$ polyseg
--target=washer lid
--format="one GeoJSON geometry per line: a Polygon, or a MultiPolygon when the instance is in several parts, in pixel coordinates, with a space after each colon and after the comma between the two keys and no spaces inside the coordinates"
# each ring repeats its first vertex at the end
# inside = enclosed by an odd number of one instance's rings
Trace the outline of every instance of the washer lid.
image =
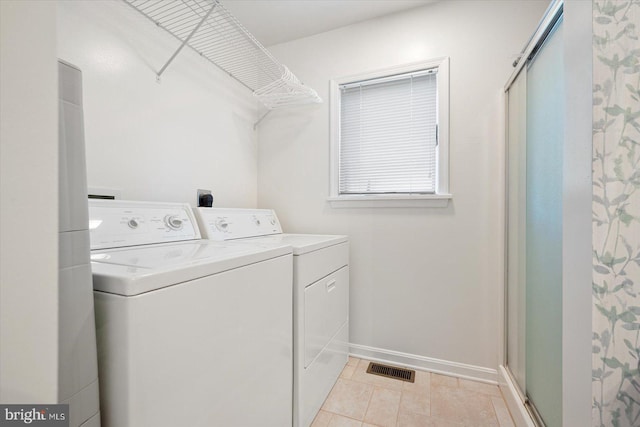
{"type": "Polygon", "coordinates": [[[218,242],[200,240],[117,249],[94,250],[91,254],[94,290],[128,296],[132,296],[241,267],[291,253],[291,248],[285,244],[264,243],[218,242]]]}

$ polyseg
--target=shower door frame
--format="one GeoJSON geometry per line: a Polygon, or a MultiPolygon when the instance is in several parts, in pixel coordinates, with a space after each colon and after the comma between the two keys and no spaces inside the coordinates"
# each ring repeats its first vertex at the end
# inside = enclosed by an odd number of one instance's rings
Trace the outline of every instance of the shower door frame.
{"type": "MultiPolygon", "coordinates": [[[[556,0],[549,7],[544,17],[524,51],[522,57],[526,58],[533,42],[548,25],[544,25],[552,10],[562,3],[564,19],[563,26],[565,93],[566,98],[563,179],[563,266],[562,291],[563,295],[562,312],[562,407],[563,427],[580,427],[591,426],[592,398],[592,319],[593,305],[591,284],[593,271],[592,254],[592,204],[593,188],[592,177],[593,75],[594,59],[593,34],[593,1],[567,0],[560,2],[556,0]]],[[[501,361],[497,375],[508,406],[519,426],[534,426],[504,365],[506,357],[506,304],[503,304],[503,333],[499,342],[501,361]]],[[[523,64],[518,64],[504,88],[506,92],[523,64]]],[[[501,295],[501,299],[506,296],[506,290],[501,295]]],[[[504,256],[508,249],[505,243],[504,256]]]]}
{"type": "MultiPolygon", "coordinates": [[[[541,416],[535,407],[530,402],[526,393],[526,372],[524,385],[519,384],[509,366],[508,342],[509,332],[509,311],[508,307],[509,295],[509,228],[510,224],[509,209],[510,171],[509,162],[510,158],[509,143],[509,90],[518,77],[527,79],[527,65],[530,64],[547,39],[553,32],[557,24],[564,17],[564,0],[553,0],[544,15],[535,32],[528,42],[517,61],[513,64],[515,68],[511,76],[504,87],[505,159],[505,176],[504,189],[505,193],[504,214],[505,223],[504,234],[504,292],[503,299],[504,303],[503,322],[503,360],[505,371],[513,385],[520,401],[524,406],[535,425],[541,427],[545,426],[541,416]],[[521,72],[525,75],[520,76],[521,72]]],[[[526,370],[526,347],[525,349],[525,372],[526,370]]],[[[526,138],[522,148],[526,149],[526,138]]]]}

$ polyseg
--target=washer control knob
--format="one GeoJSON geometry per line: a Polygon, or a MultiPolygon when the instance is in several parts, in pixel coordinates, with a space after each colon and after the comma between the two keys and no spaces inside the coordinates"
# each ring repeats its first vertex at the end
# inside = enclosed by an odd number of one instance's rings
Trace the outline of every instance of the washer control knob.
{"type": "Polygon", "coordinates": [[[259,218],[257,216],[253,216],[253,220],[256,226],[260,226],[261,223],[259,218]]]}
{"type": "Polygon", "coordinates": [[[134,229],[138,228],[139,224],[139,222],[134,218],[133,218],[129,220],[127,224],[131,229],[134,229]]]}
{"type": "Polygon", "coordinates": [[[182,229],[183,225],[183,221],[176,215],[166,215],[164,219],[165,223],[167,227],[173,230],[178,230],[182,229]]]}
{"type": "Polygon", "coordinates": [[[275,217],[271,216],[270,215],[269,220],[271,225],[275,225],[276,223],[275,217]]]}
{"type": "Polygon", "coordinates": [[[228,228],[229,224],[225,218],[219,218],[215,223],[216,228],[220,231],[222,232],[226,232],[228,228]]]}

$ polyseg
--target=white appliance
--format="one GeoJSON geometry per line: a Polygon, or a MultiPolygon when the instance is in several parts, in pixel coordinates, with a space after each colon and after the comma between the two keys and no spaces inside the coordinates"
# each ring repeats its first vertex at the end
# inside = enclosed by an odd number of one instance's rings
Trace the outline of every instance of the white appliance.
{"type": "Polygon", "coordinates": [[[234,244],[202,240],[191,208],[184,204],[91,200],[90,204],[91,252],[96,313],[102,420],[104,427],[241,427],[290,426],[292,405],[292,250],[286,244],[234,244]]]}
{"type": "Polygon", "coordinates": [[[100,425],[94,308],[89,257],[89,239],[82,94],[82,73],[78,68],[60,60],[58,64],[59,80],[59,280],[58,383],[58,402],[69,405],[69,427],[99,427],[100,425]]]}
{"type": "Polygon", "coordinates": [[[265,209],[240,209],[196,208],[195,212],[204,237],[213,240],[292,245],[293,252],[294,378],[293,423],[295,427],[306,427],[310,425],[338,378],[348,359],[349,301],[349,248],[347,236],[328,235],[284,234],[274,211],[265,209]]]}

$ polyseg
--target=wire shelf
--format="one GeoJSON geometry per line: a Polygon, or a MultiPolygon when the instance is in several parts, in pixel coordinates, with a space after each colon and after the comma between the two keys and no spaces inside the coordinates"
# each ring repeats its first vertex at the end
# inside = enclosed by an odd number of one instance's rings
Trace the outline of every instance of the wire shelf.
{"type": "Polygon", "coordinates": [[[158,78],[184,47],[188,46],[252,91],[255,97],[269,109],[323,102],[315,90],[301,83],[297,77],[275,59],[271,54],[222,4],[219,0],[123,0],[128,4],[179,40],[182,44],[157,74],[158,78]]]}

